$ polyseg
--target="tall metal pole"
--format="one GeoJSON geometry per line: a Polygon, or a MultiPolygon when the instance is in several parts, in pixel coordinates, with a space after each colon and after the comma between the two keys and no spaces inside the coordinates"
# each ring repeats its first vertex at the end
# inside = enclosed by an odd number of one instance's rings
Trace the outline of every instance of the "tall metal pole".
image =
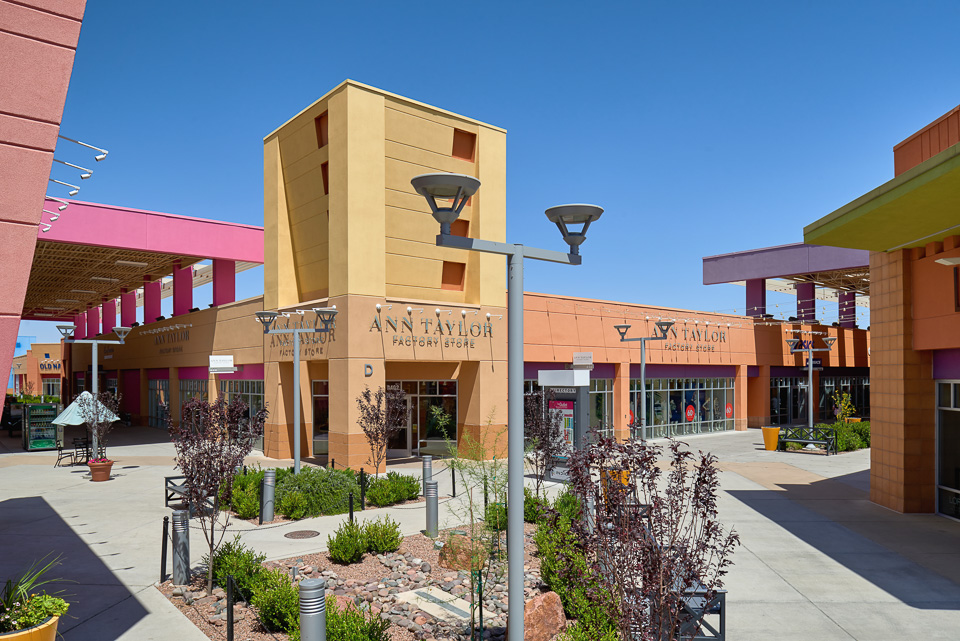
{"type": "Polygon", "coordinates": [[[644,443],[647,439],[646,414],[646,390],[645,385],[646,381],[645,374],[645,346],[646,340],[642,338],[640,341],[641,345],[641,361],[640,365],[641,371],[641,400],[640,409],[641,433],[644,443]]]}
{"type": "MultiPolygon", "coordinates": [[[[93,406],[97,422],[99,423],[98,388],[98,342],[92,341],[92,384],[93,406]]],[[[98,439],[97,430],[95,426],[92,429],[92,458],[99,458],[98,439]]]]}
{"type": "Polygon", "coordinates": [[[516,251],[508,256],[508,481],[508,503],[507,544],[508,566],[508,634],[511,639],[524,640],[524,578],[523,465],[524,461],[523,404],[523,372],[524,368],[523,331],[523,246],[516,245],[516,251]]]}
{"type": "Polygon", "coordinates": [[[294,339],[294,445],[294,474],[298,474],[300,470],[300,363],[300,333],[296,327],[293,331],[294,339]]]}
{"type": "Polygon", "coordinates": [[[814,425],[813,398],[813,339],[811,338],[807,353],[808,357],[808,396],[807,400],[808,406],[808,427],[812,429],[814,425]]]}

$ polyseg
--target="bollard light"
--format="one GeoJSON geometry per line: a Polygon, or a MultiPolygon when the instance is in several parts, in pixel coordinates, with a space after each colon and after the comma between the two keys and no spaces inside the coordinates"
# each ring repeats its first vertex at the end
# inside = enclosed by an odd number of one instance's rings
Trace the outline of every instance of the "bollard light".
{"type": "Polygon", "coordinates": [[[299,582],[299,603],[300,637],[302,641],[326,641],[325,581],[320,579],[307,579],[299,582]]]}
{"type": "Polygon", "coordinates": [[[435,539],[438,535],[438,493],[436,481],[427,481],[425,493],[426,501],[426,519],[425,536],[435,539]]]}
{"type": "Polygon", "coordinates": [[[188,585],[190,581],[190,555],[189,532],[189,515],[187,510],[175,510],[173,514],[173,585],[188,585]]]}
{"type": "Polygon", "coordinates": [[[424,496],[426,496],[426,491],[427,483],[432,480],[432,455],[422,455],[422,474],[423,478],[422,481],[424,496]]]}
{"type": "Polygon", "coordinates": [[[262,482],[261,495],[260,518],[260,524],[272,521],[274,519],[275,503],[276,469],[269,469],[264,472],[264,477],[262,482]]]}

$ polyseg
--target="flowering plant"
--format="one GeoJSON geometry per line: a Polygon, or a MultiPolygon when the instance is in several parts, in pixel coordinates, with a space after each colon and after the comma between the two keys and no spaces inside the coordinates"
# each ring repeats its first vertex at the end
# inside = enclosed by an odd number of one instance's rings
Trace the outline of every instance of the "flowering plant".
{"type": "Polygon", "coordinates": [[[92,458],[88,460],[88,464],[109,463],[113,461],[107,458],[92,458]]]}
{"type": "Polygon", "coordinates": [[[69,606],[62,598],[44,593],[33,593],[39,587],[59,579],[41,579],[45,573],[60,563],[59,555],[41,567],[46,557],[34,563],[19,577],[7,580],[0,595],[0,634],[26,629],[43,623],[48,618],[65,614],[69,606]]]}

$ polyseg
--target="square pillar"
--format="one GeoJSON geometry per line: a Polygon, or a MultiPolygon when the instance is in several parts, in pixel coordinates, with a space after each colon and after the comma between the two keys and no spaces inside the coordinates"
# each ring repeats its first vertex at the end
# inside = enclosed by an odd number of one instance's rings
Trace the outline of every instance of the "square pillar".
{"type": "MultiPolygon", "coordinates": [[[[617,441],[623,442],[630,438],[630,363],[615,363],[615,371],[613,395],[614,409],[614,436],[617,441]]],[[[637,410],[639,413],[639,402],[637,410]]],[[[635,418],[639,420],[639,415],[635,418]]]]}
{"type": "Polygon", "coordinates": [[[88,338],[92,338],[100,333],[100,328],[99,307],[90,308],[86,313],[87,328],[86,333],[88,338]]]}
{"type": "Polygon", "coordinates": [[[112,332],[116,324],[116,299],[102,302],[102,330],[104,334],[112,332]]]}
{"type": "Polygon", "coordinates": [[[193,276],[193,271],[192,266],[181,268],[175,264],[173,271],[173,316],[186,315],[193,306],[192,292],[193,286],[192,280],[193,276]]]}
{"type": "Polygon", "coordinates": [[[751,279],[746,281],[746,315],[756,317],[760,317],[766,314],[766,296],[765,279],[751,279]]]}
{"type": "Polygon", "coordinates": [[[229,260],[213,259],[213,305],[218,306],[234,302],[236,300],[235,293],[235,261],[229,260]]]}
{"type": "Polygon", "coordinates": [[[137,308],[136,301],[136,292],[128,292],[124,291],[120,297],[120,312],[121,326],[130,327],[136,322],[136,312],[137,308]]]}
{"type": "Polygon", "coordinates": [[[86,339],[87,334],[86,317],[86,313],[81,313],[74,316],[73,324],[75,325],[74,338],[78,340],[86,339]]]}
{"type": "Polygon", "coordinates": [[[150,281],[149,277],[145,277],[144,290],[144,300],[143,311],[144,325],[155,322],[157,317],[161,316],[161,281],[150,281]]]}
{"type": "MultiPolygon", "coordinates": [[[[748,414],[748,365],[737,365],[734,385],[734,429],[738,431],[747,430],[749,421],[748,414]]],[[[769,383],[767,389],[769,395],[769,383]]]]}
{"type": "Polygon", "coordinates": [[[800,322],[813,321],[816,317],[816,308],[815,287],[815,283],[796,283],[795,287],[797,298],[797,317],[800,322]]]}
{"type": "Polygon", "coordinates": [[[856,292],[850,292],[842,291],[838,293],[838,316],[841,327],[848,328],[856,328],[856,292]]]}
{"type": "Polygon", "coordinates": [[[770,424],[770,409],[771,405],[770,390],[770,365],[759,365],[758,377],[747,378],[748,401],[747,412],[747,427],[759,427],[770,424]]]}

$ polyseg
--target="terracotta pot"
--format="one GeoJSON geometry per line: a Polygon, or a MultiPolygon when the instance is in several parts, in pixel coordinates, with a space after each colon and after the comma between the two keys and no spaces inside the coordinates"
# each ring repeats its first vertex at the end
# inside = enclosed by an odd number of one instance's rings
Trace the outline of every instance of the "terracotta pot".
{"type": "Polygon", "coordinates": [[[57,632],[58,621],[59,617],[52,617],[38,625],[27,629],[14,632],[4,633],[0,633],[0,638],[4,641],[55,641],[57,632]]]}
{"type": "Polygon", "coordinates": [[[96,482],[107,481],[110,479],[113,461],[107,461],[109,462],[95,463],[87,463],[91,473],[92,481],[96,482]]]}

